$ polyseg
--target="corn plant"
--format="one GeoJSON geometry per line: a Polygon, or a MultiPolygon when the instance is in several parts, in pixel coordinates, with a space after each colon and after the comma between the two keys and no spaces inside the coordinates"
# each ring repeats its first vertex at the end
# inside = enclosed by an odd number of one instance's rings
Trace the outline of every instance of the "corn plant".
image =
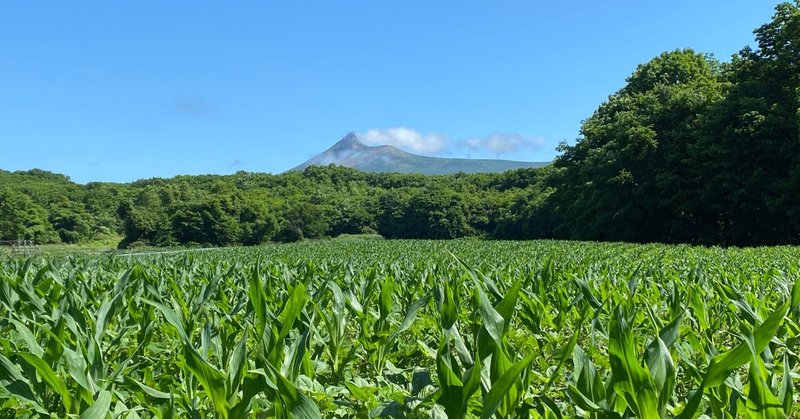
{"type": "Polygon", "coordinates": [[[348,243],[323,242],[143,255],[86,255],[0,259],[0,417],[138,418],[393,417],[513,418],[518,417],[654,418],[666,417],[777,418],[797,416],[800,403],[800,248],[727,249],[583,242],[369,241],[348,243]]]}

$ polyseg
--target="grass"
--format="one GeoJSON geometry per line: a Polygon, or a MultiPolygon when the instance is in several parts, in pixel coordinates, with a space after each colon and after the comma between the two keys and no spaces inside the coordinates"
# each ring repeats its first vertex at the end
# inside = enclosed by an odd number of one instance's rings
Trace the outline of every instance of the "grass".
{"type": "Polygon", "coordinates": [[[116,251],[118,243],[122,240],[122,236],[115,234],[108,234],[89,241],[76,244],[45,244],[39,246],[40,253],[45,256],[61,256],[69,254],[94,253],[98,253],[116,251]]]}

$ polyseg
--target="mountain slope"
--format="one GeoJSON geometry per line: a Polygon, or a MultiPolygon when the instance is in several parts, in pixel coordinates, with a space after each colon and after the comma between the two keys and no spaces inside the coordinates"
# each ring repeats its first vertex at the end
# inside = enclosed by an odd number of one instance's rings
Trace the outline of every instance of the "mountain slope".
{"type": "Polygon", "coordinates": [[[468,173],[491,172],[500,172],[523,168],[532,168],[546,166],[550,162],[525,162],[505,160],[485,159],[444,158],[422,156],[406,152],[392,146],[368,146],[360,142],[354,133],[350,133],[326,151],[295,167],[290,170],[302,170],[309,166],[316,165],[322,166],[332,164],[349,167],[368,172],[382,172],[415,173],[430,175],[461,172],[468,173]]]}

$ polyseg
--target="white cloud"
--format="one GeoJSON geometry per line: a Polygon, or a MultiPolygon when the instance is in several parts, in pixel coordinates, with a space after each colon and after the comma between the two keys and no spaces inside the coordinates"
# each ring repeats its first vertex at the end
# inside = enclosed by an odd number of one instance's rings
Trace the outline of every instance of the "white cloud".
{"type": "Polygon", "coordinates": [[[524,151],[541,149],[545,144],[545,140],[541,137],[527,136],[519,134],[509,134],[496,132],[484,137],[471,137],[458,143],[458,147],[468,149],[472,151],[490,153],[499,155],[501,154],[516,153],[524,151]]]}
{"type": "Polygon", "coordinates": [[[396,128],[371,129],[356,136],[366,145],[391,145],[410,152],[433,155],[451,155],[458,150],[466,150],[472,153],[487,155],[500,155],[539,150],[546,146],[544,138],[535,136],[527,136],[520,134],[512,134],[496,132],[484,137],[471,137],[457,141],[452,141],[447,135],[435,133],[421,133],[412,129],[401,127],[396,128]]]}
{"type": "Polygon", "coordinates": [[[436,154],[445,151],[450,145],[450,141],[448,137],[444,135],[435,133],[428,133],[424,134],[408,128],[398,127],[399,128],[371,129],[357,136],[364,144],[371,145],[391,145],[414,153],[431,154],[436,154]]]}

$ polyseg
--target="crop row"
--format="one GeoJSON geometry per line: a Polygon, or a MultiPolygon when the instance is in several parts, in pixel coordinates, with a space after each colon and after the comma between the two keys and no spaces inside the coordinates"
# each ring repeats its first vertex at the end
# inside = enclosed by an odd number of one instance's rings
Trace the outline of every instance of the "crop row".
{"type": "Polygon", "coordinates": [[[797,412],[800,363],[800,250],[794,248],[729,249],[565,242],[398,241],[329,242],[157,255],[6,259],[0,263],[0,417],[220,417],[568,417],[617,418],[630,417],[790,417],[797,412]]]}

